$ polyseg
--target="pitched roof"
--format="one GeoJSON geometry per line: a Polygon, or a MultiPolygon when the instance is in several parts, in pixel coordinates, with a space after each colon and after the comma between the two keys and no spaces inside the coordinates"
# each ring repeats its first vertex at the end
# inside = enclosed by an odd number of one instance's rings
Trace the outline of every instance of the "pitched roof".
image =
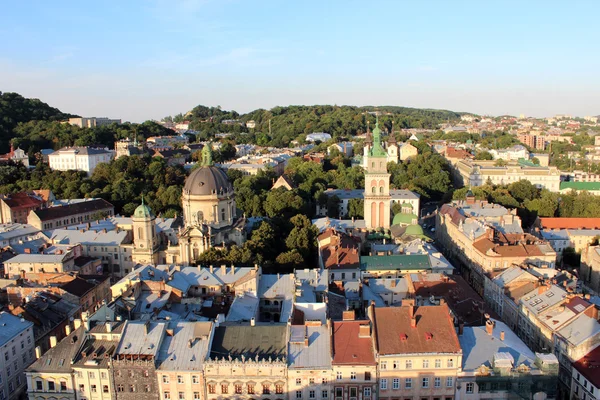
{"type": "Polygon", "coordinates": [[[376,338],[380,355],[386,355],[416,353],[461,353],[461,349],[448,306],[444,304],[436,306],[422,306],[418,307],[410,306],[375,308],[376,338]],[[411,311],[416,318],[416,327],[411,327],[411,311]]]}
{"type": "Polygon", "coordinates": [[[600,218],[540,218],[540,224],[542,229],[600,229],[600,218]]]}
{"type": "Polygon", "coordinates": [[[599,371],[600,365],[600,347],[596,347],[596,348],[580,359],[573,363],[573,367],[578,371],[589,381],[597,388],[600,388],[600,375],[599,371]]]}
{"type": "Polygon", "coordinates": [[[31,322],[13,315],[7,312],[2,311],[4,312],[0,312],[0,346],[2,346],[11,339],[18,334],[33,326],[31,322]]]}
{"type": "Polygon", "coordinates": [[[66,337],[54,347],[49,350],[41,357],[35,361],[32,365],[27,368],[27,371],[36,372],[71,373],[71,361],[77,353],[84,339],[84,328],[83,326],[73,331],[68,337],[66,337]]]}
{"type": "Polygon", "coordinates": [[[360,325],[369,325],[370,321],[333,321],[333,365],[376,365],[375,357],[372,342],[371,336],[365,337],[359,337],[360,325]]]}
{"type": "Polygon", "coordinates": [[[406,269],[413,270],[420,270],[431,269],[431,265],[427,254],[393,254],[395,255],[377,256],[360,256],[360,268],[367,271],[374,270],[402,270],[406,269]]]}
{"type": "Polygon", "coordinates": [[[210,354],[211,359],[220,359],[229,357],[238,358],[243,355],[247,358],[272,359],[287,357],[287,324],[272,324],[270,325],[242,326],[222,326],[215,328],[210,354]]]}
{"type": "Polygon", "coordinates": [[[4,198],[3,200],[7,206],[13,209],[18,209],[40,207],[45,201],[40,197],[31,195],[25,192],[20,192],[18,193],[11,194],[4,198]]]}
{"type": "Polygon", "coordinates": [[[331,340],[329,327],[325,325],[317,326],[291,326],[291,330],[289,346],[289,368],[331,368],[331,340]],[[308,345],[305,344],[305,338],[307,339],[308,345]]]}
{"type": "Polygon", "coordinates": [[[32,213],[35,213],[41,221],[45,221],[52,220],[78,214],[99,211],[103,211],[109,209],[114,211],[114,206],[110,203],[103,199],[92,199],[94,200],[85,201],[63,206],[53,207],[32,211],[32,213]]]}

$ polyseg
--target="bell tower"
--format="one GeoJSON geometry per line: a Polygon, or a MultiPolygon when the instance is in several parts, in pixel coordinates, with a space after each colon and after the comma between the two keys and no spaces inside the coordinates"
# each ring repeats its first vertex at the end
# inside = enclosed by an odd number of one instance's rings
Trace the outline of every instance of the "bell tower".
{"type": "Polygon", "coordinates": [[[390,210],[391,198],[389,188],[390,175],[387,170],[388,155],[387,151],[383,148],[381,141],[381,131],[379,127],[377,118],[376,126],[372,134],[372,143],[365,156],[364,162],[365,170],[364,218],[367,230],[381,228],[390,229],[390,210]]]}
{"type": "Polygon", "coordinates": [[[158,251],[159,241],[156,233],[155,218],[151,212],[149,207],[145,205],[142,196],[142,204],[136,208],[132,217],[133,235],[134,248],[132,252],[132,261],[142,264],[158,264],[158,251]]]}

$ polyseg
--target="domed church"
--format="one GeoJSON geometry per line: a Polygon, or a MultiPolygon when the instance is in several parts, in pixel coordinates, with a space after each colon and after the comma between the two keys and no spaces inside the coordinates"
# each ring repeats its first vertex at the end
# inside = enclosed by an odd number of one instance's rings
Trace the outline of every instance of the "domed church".
{"type": "Polygon", "coordinates": [[[218,247],[232,242],[241,246],[245,240],[244,225],[244,218],[237,219],[235,197],[233,187],[224,171],[213,165],[212,146],[208,144],[202,149],[202,166],[194,170],[186,180],[182,195],[182,203],[184,222],[184,226],[179,235],[179,241],[181,260],[182,265],[194,264],[200,254],[212,247],[218,247]]]}

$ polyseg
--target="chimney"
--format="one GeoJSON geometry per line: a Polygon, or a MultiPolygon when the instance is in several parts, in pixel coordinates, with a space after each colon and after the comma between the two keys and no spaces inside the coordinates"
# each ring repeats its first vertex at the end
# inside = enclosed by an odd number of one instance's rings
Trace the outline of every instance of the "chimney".
{"type": "Polygon", "coordinates": [[[85,324],[85,331],[88,332],[90,331],[91,327],[91,323],[89,319],[86,319],[85,324]]]}
{"type": "Polygon", "coordinates": [[[226,265],[222,264],[224,265],[221,265],[221,273],[222,275],[226,275],[226,265]]]}
{"type": "Polygon", "coordinates": [[[461,336],[463,335],[464,331],[464,322],[460,321],[458,325],[458,335],[461,336]]]}
{"type": "MultiPolygon", "coordinates": [[[[411,328],[416,328],[417,325],[416,316],[413,314],[410,319],[410,322],[411,328]]],[[[413,308],[414,307],[411,307],[411,311],[413,308]]],[[[412,314],[412,312],[410,313],[412,314]]]]}
{"type": "Polygon", "coordinates": [[[111,322],[107,321],[106,324],[106,331],[107,333],[111,333],[112,331],[112,327],[111,322]]]}
{"type": "Polygon", "coordinates": [[[55,336],[50,336],[50,348],[52,348],[56,346],[57,344],[57,337],[55,336]]]}
{"type": "Polygon", "coordinates": [[[396,279],[392,279],[391,283],[391,287],[394,288],[396,287],[396,279]]]}
{"type": "Polygon", "coordinates": [[[255,319],[253,316],[250,321],[250,325],[253,326],[255,326],[255,319]]]}
{"type": "Polygon", "coordinates": [[[354,310],[350,310],[348,311],[343,311],[343,313],[342,317],[343,321],[351,321],[355,320],[355,312],[354,310]]]}
{"type": "Polygon", "coordinates": [[[214,269],[213,265],[210,265],[209,268],[211,274],[214,273],[214,269]]]}
{"type": "Polygon", "coordinates": [[[370,324],[359,325],[359,338],[369,338],[371,334],[371,328],[370,324]]]}
{"type": "Polygon", "coordinates": [[[490,319],[489,318],[486,322],[486,333],[491,336],[493,333],[494,326],[494,322],[490,319]]]}
{"type": "Polygon", "coordinates": [[[504,341],[505,335],[505,331],[501,331],[500,334],[500,340],[503,341],[504,341]]]}
{"type": "Polygon", "coordinates": [[[36,346],[38,347],[35,347],[35,351],[36,359],[39,359],[42,355],[42,351],[40,346],[36,346]]]}
{"type": "Polygon", "coordinates": [[[66,336],[70,335],[71,331],[71,327],[70,324],[67,324],[65,327],[65,332],[66,336]]]}
{"type": "Polygon", "coordinates": [[[305,327],[304,345],[304,347],[308,347],[309,345],[309,339],[307,329],[307,327],[305,327]]]}
{"type": "Polygon", "coordinates": [[[538,287],[538,294],[540,295],[546,292],[549,288],[547,285],[543,284],[538,287]]]}
{"type": "Polygon", "coordinates": [[[232,276],[233,275],[235,274],[235,268],[233,264],[232,263],[231,268],[230,272],[232,276]]]}
{"type": "Polygon", "coordinates": [[[81,323],[82,323],[81,319],[75,319],[74,322],[74,329],[76,330],[81,327],[81,323]]]}

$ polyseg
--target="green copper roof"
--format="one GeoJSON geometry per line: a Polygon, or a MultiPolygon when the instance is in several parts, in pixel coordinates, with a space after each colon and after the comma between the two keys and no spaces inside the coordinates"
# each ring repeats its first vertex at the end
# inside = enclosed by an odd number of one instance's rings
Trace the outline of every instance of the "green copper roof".
{"type": "Polygon", "coordinates": [[[577,190],[596,191],[600,191],[600,182],[561,182],[560,185],[560,190],[566,190],[570,189],[577,190]]]}
{"type": "Polygon", "coordinates": [[[379,256],[360,256],[360,267],[362,271],[377,270],[426,270],[431,269],[431,266],[428,255],[419,254],[417,255],[395,254],[397,255],[379,256]]]}
{"type": "Polygon", "coordinates": [[[422,227],[420,225],[414,224],[415,225],[411,225],[407,226],[404,234],[406,235],[417,236],[423,236],[424,234],[422,227]]]}
{"type": "Polygon", "coordinates": [[[399,213],[394,216],[393,220],[392,225],[411,225],[419,218],[414,214],[407,214],[399,213]]]}
{"type": "Polygon", "coordinates": [[[212,166],[213,164],[212,148],[212,144],[210,142],[206,144],[202,150],[202,166],[212,166]]]}
{"type": "Polygon", "coordinates": [[[137,218],[152,218],[152,214],[150,208],[144,204],[144,200],[142,195],[142,204],[135,209],[133,217],[137,218]]]}
{"type": "Polygon", "coordinates": [[[402,203],[401,207],[404,208],[408,208],[413,209],[413,208],[412,204],[408,203],[409,202],[406,202],[402,203]]]}
{"type": "Polygon", "coordinates": [[[381,131],[378,124],[378,116],[377,118],[376,125],[373,131],[373,145],[370,152],[370,156],[375,157],[386,157],[387,159],[387,153],[383,147],[381,143],[381,131]]]}

